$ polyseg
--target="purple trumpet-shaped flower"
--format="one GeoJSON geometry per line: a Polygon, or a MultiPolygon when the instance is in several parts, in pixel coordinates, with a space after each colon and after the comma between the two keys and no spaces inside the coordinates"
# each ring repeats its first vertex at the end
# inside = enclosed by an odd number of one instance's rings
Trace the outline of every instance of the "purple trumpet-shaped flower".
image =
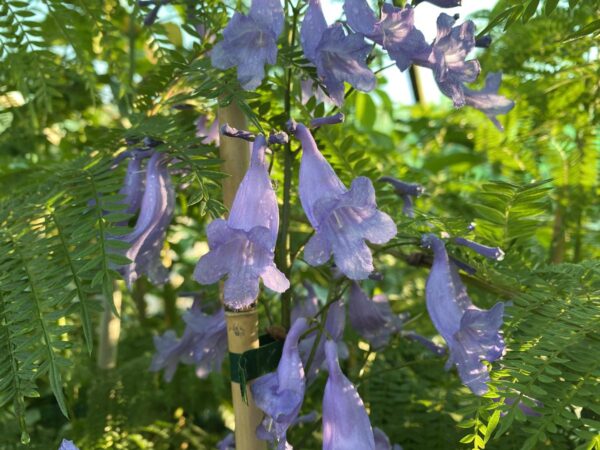
{"type": "Polygon", "coordinates": [[[182,338],[178,339],[174,331],[170,329],[161,336],[155,336],[154,341],[157,350],[150,367],[150,371],[156,372],[165,369],[163,376],[166,382],[171,381],[179,363],[196,365],[196,373],[199,378],[204,378],[212,371],[219,371],[227,351],[227,339],[225,318],[223,308],[212,315],[208,315],[203,312],[198,301],[195,301],[190,310],[183,315],[186,326],[182,338]]]}
{"type": "Polygon", "coordinates": [[[58,450],[79,450],[77,446],[71,441],[66,439],[63,439],[60,446],[58,450]]]}
{"type": "Polygon", "coordinates": [[[380,20],[378,20],[366,0],[345,0],[344,9],[350,27],[356,31],[363,34],[386,49],[391,59],[395,61],[401,71],[406,70],[415,60],[428,62],[433,48],[425,40],[424,34],[414,26],[414,9],[410,6],[400,8],[388,3],[383,3],[380,20]]]}
{"type": "Polygon", "coordinates": [[[427,61],[420,63],[426,67],[432,68],[437,83],[440,89],[444,94],[452,99],[456,107],[463,107],[466,103],[465,93],[463,84],[475,81],[480,73],[481,67],[477,60],[466,60],[467,56],[475,46],[475,24],[471,21],[467,21],[458,26],[454,27],[455,19],[443,12],[437,19],[437,36],[432,47],[432,52],[427,61]]]}
{"type": "Polygon", "coordinates": [[[202,138],[201,143],[207,145],[213,144],[219,147],[220,139],[220,128],[218,119],[215,118],[210,127],[207,127],[207,122],[208,120],[206,116],[203,115],[198,117],[196,121],[196,137],[202,138]]]}
{"type": "Polygon", "coordinates": [[[436,355],[441,356],[446,354],[446,348],[438,345],[429,339],[419,334],[412,331],[403,332],[403,336],[408,339],[412,340],[419,343],[436,355]]]}
{"type": "Polygon", "coordinates": [[[318,309],[319,301],[313,286],[309,283],[304,283],[304,287],[305,287],[307,291],[307,295],[296,302],[291,312],[291,323],[294,323],[298,318],[303,317],[307,319],[311,319],[318,313],[318,309]]]}
{"type": "Polygon", "coordinates": [[[402,447],[400,445],[396,444],[392,446],[388,437],[382,430],[376,427],[373,430],[375,445],[375,450],[402,450],[402,447]]]}
{"type": "Polygon", "coordinates": [[[175,198],[174,189],[167,169],[168,155],[156,152],[149,160],[146,172],[145,189],[142,199],[139,216],[132,232],[117,238],[130,244],[130,248],[125,252],[125,256],[130,259],[131,263],[119,268],[129,288],[136,279],[145,274],[153,283],[160,284],[165,282],[168,278],[167,269],[161,264],[160,253],[163,247],[167,229],[173,217],[175,198]]]}
{"type": "Polygon", "coordinates": [[[279,223],[277,199],[270,180],[265,159],[265,153],[267,146],[264,136],[258,135],[254,142],[250,166],[239,187],[227,221],[218,218],[207,226],[207,235],[210,251],[199,260],[194,272],[194,277],[200,284],[211,284],[228,274],[224,289],[224,301],[227,306],[234,309],[242,309],[252,304],[258,296],[260,278],[267,287],[277,292],[283,292],[289,288],[289,281],[276,267],[273,261],[279,223]]]}
{"type": "Polygon", "coordinates": [[[317,266],[326,263],[332,254],[337,267],[350,279],[366,279],[374,269],[371,252],[365,242],[367,240],[375,244],[382,244],[387,242],[397,234],[396,225],[390,217],[377,209],[374,190],[371,181],[365,177],[358,177],[352,183],[350,190],[345,187],[318,149],[311,133],[303,124],[297,124],[295,132],[303,147],[303,152],[300,169],[299,184],[300,199],[305,212],[316,233],[309,241],[304,250],[304,258],[310,265],[317,266]]]}
{"type": "Polygon", "coordinates": [[[257,89],[265,75],[264,65],[268,63],[275,64],[277,57],[277,40],[283,28],[284,16],[280,0],[253,0],[249,14],[247,15],[236,12],[223,32],[223,40],[217,43],[212,51],[211,57],[213,66],[223,70],[236,66],[238,79],[244,89],[249,90],[257,89]]]}
{"type": "Polygon", "coordinates": [[[375,88],[375,76],[366,63],[366,59],[371,50],[369,45],[365,42],[362,35],[354,33],[346,34],[342,25],[338,23],[328,27],[319,0],[309,0],[309,5],[301,29],[301,42],[306,58],[316,66],[318,75],[322,80],[327,90],[329,95],[337,106],[341,106],[344,101],[344,81],[349,83],[358,90],[367,92],[375,88]]]}
{"type": "Polygon", "coordinates": [[[456,7],[461,6],[462,2],[462,0],[418,0],[414,3],[417,4],[417,5],[424,2],[427,2],[442,8],[452,8],[456,7]]]}
{"type": "Polygon", "coordinates": [[[139,209],[143,199],[145,179],[145,171],[142,166],[143,156],[139,155],[139,153],[134,151],[128,164],[124,183],[122,188],[120,189],[119,194],[125,195],[123,202],[127,207],[124,212],[130,214],[136,213],[139,209]]]}
{"type": "Polygon", "coordinates": [[[460,237],[456,237],[458,238],[454,238],[454,243],[463,246],[470,248],[481,255],[487,258],[495,260],[500,261],[504,258],[505,254],[499,247],[489,247],[467,239],[460,237]]]}
{"type": "Polygon", "coordinates": [[[483,395],[488,389],[486,383],[490,380],[488,371],[482,360],[493,362],[502,356],[505,346],[500,330],[503,319],[504,304],[500,302],[489,310],[482,310],[473,305],[460,278],[456,266],[450,261],[443,241],[433,234],[428,234],[423,237],[424,246],[432,248],[434,255],[433,265],[426,286],[426,303],[431,320],[438,331],[447,342],[450,355],[446,367],[456,364],[461,381],[477,395],[483,395]]]}
{"type": "Polygon", "coordinates": [[[425,192],[425,188],[421,184],[408,183],[404,182],[388,176],[380,178],[380,181],[389,182],[394,188],[395,193],[402,198],[404,204],[403,213],[409,217],[414,217],[413,201],[413,197],[419,197],[425,192]]]}
{"type": "Polygon", "coordinates": [[[331,125],[338,124],[343,122],[345,118],[344,114],[340,112],[334,115],[323,117],[315,118],[311,120],[310,125],[313,128],[319,127],[325,125],[331,125]]]}
{"type": "Polygon", "coordinates": [[[506,98],[498,93],[502,77],[501,71],[487,74],[484,88],[478,91],[463,87],[466,104],[479,110],[485,114],[494,124],[501,132],[504,128],[497,119],[496,115],[506,114],[514,107],[515,102],[506,98]]]}
{"type": "Polygon", "coordinates": [[[286,432],[298,415],[304,399],[305,387],[306,383],[303,365],[299,354],[298,343],[300,336],[309,327],[305,318],[298,318],[291,327],[285,341],[281,359],[276,371],[265,375],[255,380],[251,387],[256,404],[267,416],[266,430],[270,432],[272,429],[279,450],[284,450],[286,446],[286,432]]]}
{"type": "Polygon", "coordinates": [[[352,326],[358,334],[368,341],[374,349],[379,349],[387,345],[392,335],[397,333],[401,330],[403,323],[400,317],[392,312],[387,296],[383,295],[377,295],[371,300],[361,288],[357,282],[351,282],[348,298],[349,319],[352,326]]]}
{"type": "Polygon", "coordinates": [[[315,96],[316,104],[323,103],[332,103],[332,101],[318,84],[314,83],[312,79],[306,79],[301,81],[301,104],[306,105],[311,97],[315,96]]]}
{"type": "Polygon", "coordinates": [[[350,381],[345,377],[340,368],[338,359],[336,343],[328,340],[325,344],[325,351],[329,374],[323,398],[323,450],[375,450],[375,445],[373,431],[363,403],[357,391],[350,381]]]}

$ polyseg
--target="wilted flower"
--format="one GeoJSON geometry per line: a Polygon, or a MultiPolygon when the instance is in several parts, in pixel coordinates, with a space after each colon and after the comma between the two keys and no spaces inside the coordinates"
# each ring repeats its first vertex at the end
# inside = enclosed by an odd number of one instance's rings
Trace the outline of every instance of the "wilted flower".
{"type": "Polygon", "coordinates": [[[305,318],[298,318],[291,327],[285,341],[281,358],[276,372],[267,374],[255,380],[251,387],[256,405],[267,415],[265,427],[269,433],[272,429],[278,445],[278,449],[282,450],[286,449],[286,432],[298,415],[304,398],[305,388],[305,375],[298,348],[298,341],[301,334],[309,327],[305,318]]]}
{"type": "Polygon", "coordinates": [[[363,403],[358,393],[353,385],[344,375],[340,369],[337,352],[337,345],[333,341],[328,341],[324,344],[329,374],[323,398],[323,450],[348,450],[352,449],[375,450],[373,431],[363,403]]]}
{"type": "Polygon", "coordinates": [[[207,145],[213,144],[219,147],[220,141],[220,127],[218,119],[215,118],[210,127],[207,127],[207,122],[208,120],[206,116],[203,115],[198,117],[196,121],[196,136],[202,139],[202,144],[207,145]]]}
{"type": "Polygon", "coordinates": [[[217,219],[210,223],[206,230],[210,251],[199,260],[194,272],[194,277],[201,285],[214,283],[224,276],[228,275],[224,288],[224,300],[226,305],[234,309],[242,309],[252,304],[257,299],[259,288],[259,277],[267,287],[278,292],[283,292],[289,288],[289,281],[276,267],[273,261],[279,223],[279,215],[277,201],[269,176],[265,160],[265,153],[267,146],[264,136],[258,135],[254,143],[250,166],[239,187],[227,220],[217,219]]]}
{"type": "Polygon", "coordinates": [[[358,334],[368,341],[374,349],[379,349],[387,345],[392,335],[397,333],[401,330],[403,323],[400,317],[392,312],[387,296],[383,295],[377,295],[371,300],[361,288],[357,282],[351,282],[348,298],[349,319],[352,326],[358,334]]]}
{"type": "Polygon", "coordinates": [[[413,200],[412,198],[421,196],[425,192],[425,188],[422,185],[413,183],[406,183],[392,177],[386,177],[388,176],[380,178],[380,181],[389,182],[394,188],[395,193],[403,199],[404,204],[403,213],[409,217],[414,217],[413,200]]]}
{"type": "Polygon", "coordinates": [[[496,115],[506,114],[514,107],[515,102],[506,98],[498,93],[502,77],[501,71],[487,74],[484,88],[478,91],[464,87],[465,100],[466,104],[483,112],[494,124],[498,129],[502,131],[503,127],[497,119],[496,115]]]}
{"type": "Polygon", "coordinates": [[[352,183],[350,190],[345,187],[318,149],[311,133],[303,124],[297,124],[295,132],[303,147],[303,152],[300,169],[299,184],[299,194],[304,211],[316,232],[306,245],[304,251],[304,259],[313,266],[321,265],[328,261],[332,253],[337,267],[350,279],[366,279],[374,269],[371,252],[365,242],[367,240],[375,244],[383,244],[393,238],[397,232],[396,225],[390,217],[377,209],[374,190],[371,181],[365,177],[358,177],[352,183]]]}
{"type": "Polygon", "coordinates": [[[434,260],[426,286],[426,303],[431,320],[438,331],[447,342],[450,354],[446,367],[456,364],[461,381],[477,395],[483,395],[488,389],[486,384],[489,379],[488,371],[482,360],[493,362],[502,356],[505,346],[500,330],[503,319],[504,304],[500,302],[489,310],[482,310],[473,305],[460,278],[456,266],[450,261],[443,241],[433,234],[428,234],[423,237],[423,245],[432,248],[434,255],[434,260]]]}
{"type": "Polygon", "coordinates": [[[375,427],[373,430],[375,445],[375,450],[402,450],[402,447],[400,445],[396,444],[392,446],[388,437],[380,428],[375,427]]]}
{"type": "Polygon", "coordinates": [[[75,446],[73,442],[69,440],[65,439],[63,439],[60,446],[58,450],[79,450],[77,446],[75,446]]]}
{"type": "Polygon", "coordinates": [[[154,372],[164,369],[164,378],[167,383],[171,381],[179,363],[196,365],[196,373],[199,378],[205,378],[210,372],[219,370],[227,351],[227,336],[224,312],[222,308],[213,315],[207,315],[202,311],[199,301],[195,301],[190,310],[185,313],[183,317],[186,325],[182,338],[178,339],[174,331],[170,329],[161,336],[155,336],[154,341],[157,351],[151,363],[150,370],[154,372]]]}
{"type": "Polygon", "coordinates": [[[344,101],[344,80],[360,91],[370,92],[375,86],[375,76],[366,63],[366,59],[371,50],[369,45],[365,42],[362,35],[354,33],[346,34],[342,25],[338,23],[328,27],[320,5],[320,0],[309,0],[309,5],[301,29],[301,42],[306,58],[316,66],[318,75],[322,80],[327,90],[329,95],[337,106],[341,106],[344,101]]]}
{"type": "Polygon", "coordinates": [[[489,247],[467,239],[460,237],[458,237],[453,239],[456,244],[470,248],[481,255],[490,259],[501,261],[504,258],[505,254],[499,247],[489,247]]]}
{"type": "Polygon", "coordinates": [[[277,40],[282,30],[284,19],[283,10],[279,0],[253,0],[249,14],[247,15],[236,12],[223,32],[223,40],[217,43],[211,52],[212,66],[222,69],[227,69],[237,65],[238,79],[244,89],[253,90],[259,86],[265,74],[264,66],[268,63],[275,64],[277,57],[277,40]]]}
{"type": "Polygon", "coordinates": [[[174,189],[168,172],[167,163],[169,159],[168,155],[156,152],[149,160],[146,172],[145,190],[142,198],[139,216],[132,232],[126,235],[115,238],[131,244],[125,255],[132,262],[119,268],[128,286],[131,287],[134,281],[142,275],[146,275],[153,283],[160,284],[165,282],[168,278],[167,270],[162,264],[160,253],[163,247],[167,229],[172,219],[175,201],[174,189]]]}

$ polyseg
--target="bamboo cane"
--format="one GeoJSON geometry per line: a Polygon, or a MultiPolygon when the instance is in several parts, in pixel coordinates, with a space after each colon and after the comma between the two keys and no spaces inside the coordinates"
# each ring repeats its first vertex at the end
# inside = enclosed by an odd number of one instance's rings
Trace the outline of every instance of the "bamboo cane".
{"type": "MultiPolygon", "coordinates": [[[[257,408],[249,389],[247,393],[247,404],[243,401],[239,384],[232,381],[231,386],[235,420],[235,438],[237,450],[266,450],[266,442],[258,439],[256,435],[256,429],[263,417],[263,413],[257,408]]],[[[231,208],[238,187],[247,170],[250,160],[250,153],[248,143],[242,140],[227,137],[222,135],[220,139],[220,158],[224,161],[221,167],[222,172],[229,176],[222,181],[224,203],[226,207],[231,208]]],[[[248,311],[232,312],[226,312],[228,344],[229,351],[233,353],[240,353],[259,347],[258,320],[258,310],[254,308],[248,311]]],[[[220,125],[227,123],[238,129],[247,129],[247,120],[243,113],[234,103],[224,108],[219,108],[218,117],[220,125]]]]}

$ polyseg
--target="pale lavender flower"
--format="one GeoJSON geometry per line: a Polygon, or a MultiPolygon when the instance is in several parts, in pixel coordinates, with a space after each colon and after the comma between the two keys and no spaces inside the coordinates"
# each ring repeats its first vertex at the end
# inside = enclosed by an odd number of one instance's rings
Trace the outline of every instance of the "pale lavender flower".
{"type": "Polygon", "coordinates": [[[332,254],[337,267],[350,279],[366,279],[374,269],[371,252],[364,240],[377,244],[382,244],[387,242],[397,234],[396,225],[390,217],[377,209],[374,190],[371,181],[365,177],[358,177],[352,183],[350,190],[345,187],[318,149],[311,133],[303,124],[296,124],[296,135],[302,144],[303,150],[299,179],[299,195],[304,211],[316,232],[306,245],[304,251],[304,258],[310,265],[317,266],[326,263],[332,254]]]}
{"type": "Polygon", "coordinates": [[[225,438],[218,442],[217,445],[217,450],[235,450],[235,437],[233,433],[228,433],[225,437],[225,438]]]}
{"type": "Polygon", "coordinates": [[[463,246],[470,248],[481,255],[487,258],[495,260],[500,261],[504,258],[505,254],[501,248],[497,247],[491,247],[483,245],[465,238],[459,237],[454,238],[454,243],[463,246]]]}
{"type": "Polygon", "coordinates": [[[282,31],[284,19],[283,9],[279,0],[253,0],[249,14],[247,15],[236,12],[223,32],[223,40],[217,43],[212,51],[211,57],[213,66],[223,70],[236,66],[239,81],[245,90],[253,90],[259,86],[265,74],[264,64],[275,64],[277,57],[277,40],[282,31]]]}
{"type": "Polygon", "coordinates": [[[500,331],[503,319],[504,304],[500,302],[489,310],[482,310],[473,305],[460,278],[456,266],[450,261],[443,241],[433,234],[428,234],[423,237],[423,245],[432,248],[434,255],[434,260],[426,286],[426,303],[431,320],[438,331],[447,342],[450,356],[446,366],[448,368],[455,364],[462,382],[477,395],[483,395],[488,389],[486,384],[490,379],[488,371],[482,360],[492,362],[500,358],[504,352],[505,344],[500,331]]]}
{"type": "Polygon", "coordinates": [[[154,336],[154,343],[157,351],[152,360],[150,371],[156,372],[164,369],[163,377],[168,383],[172,380],[179,363],[196,365],[196,375],[200,378],[206,378],[210,372],[219,370],[227,351],[227,336],[224,312],[222,308],[213,315],[208,315],[203,312],[199,302],[195,301],[191,308],[183,315],[186,325],[181,339],[178,339],[176,334],[173,330],[169,330],[161,336],[154,336]]]}
{"type": "Polygon", "coordinates": [[[429,339],[415,332],[411,331],[403,332],[403,337],[414,341],[419,343],[433,353],[439,356],[446,354],[446,348],[438,345],[429,339]]]}
{"type": "Polygon", "coordinates": [[[286,446],[286,432],[298,415],[304,398],[306,384],[304,370],[298,348],[298,341],[302,333],[309,327],[305,318],[298,318],[291,327],[285,341],[281,358],[276,372],[267,374],[255,380],[251,387],[252,392],[256,404],[267,416],[266,430],[274,434],[279,450],[284,450],[286,446]]]}
{"type": "Polygon", "coordinates": [[[291,323],[294,323],[298,318],[303,317],[309,319],[313,318],[318,312],[319,306],[319,301],[316,293],[313,286],[309,283],[304,283],[304,287],[305,287],[307,291],[307,295],[303,297],[296,301],[292,309],[291,314],[291,323]]]}
{"type": "Polygon", "coordinates": [[[375,445],[375,450],[402,450],[402,447],[400,445],[396,444],[392,446],[388,437],[380,428],[374,427],[373,430],[375,445]]]}
{"type": "Polygon", "coordinates": [[[130,161],[129,161],[123,186],[118,193],[125,196],[123,202],[127,207],[124,212],[129,214],[133,214],[137,212],[141,205],[144,193],[145,177],[145,171],[142,166],[143,157],[136,151],[132,152],[130,161]]]}
{"type": "Polygon", "coordinates": [[[66,439],[63,439],[60,446],[58,450],[79,450],[77,446],[71,441],[66,439]]]}
{"type": "Polygon", "coordinates": [[[463,87],[466,104],[479,110],[485,114],[494,124],[501,132],[504,128],[497,119],[496,115],[506,114],[514,107],[515,102],[506,98],[498,93],[502,77],[501,71],[487,74],[484,88],[478,91],[463,87]]]}
{"type": "MultiPolygon", "coordinates": [[[[270,417],[266,417],[259,426],[256,431],[256,436],[260,439],[274,444],[277,440],[275,433],[275,428],[273,425],[273,421],[270,417]]],[[[294,427],[295,425],[307,423],[313,423],[317,421],[318,415],[316,411],[312,411],[312,412],[298,417],[291,422],[290,428],[294,427]]],[[[287,443],[285,444],[290,447],[288,448],[292,449],[292,446],[287,443]]]]}
{"type": "Polygon", "coordinates": [[[135,280],[145,274],[154,284],[163,284],[168,278],[168,271],[162,264],[160,254],[163,247],[167,229],[173,217],[175,198],[174,190],[167,166],[169,155],[156,152],[149,160],[146,172],[145,189],[141,203],[139,216],[132,232],[128,234],[117,238],[131,244],[125,255],[132,262],[118,269],[130,288],[135,280]]]}
{"type": "Polygon", "coordinates": [[[194,277],[200,284],[211,284],[228,275],[224,288],[224,301],[227,306],[234,309],[242,309],[252,304],[257,299],[259,288],[259,277],[265,286],[277,292],[283,292],[289,288],[289,281],[276,267],[273,261],[279,223],[279,214],[276,196],[269,176],[265,158],[267,147],[265,137],[259,134],[254,142],[250,166],[239,187],[227,221],[218,218],[207,226],[207,235],[210,251],[199,260],[194,272],[194,277]]]}
{"type": "Polygon", "coordinates": [[[323,400],[323,450],[375,450],[373,431],[368,416],[361,398],[353,385],[344,375],[340,369],[337,352],[337,345],[332,341],[326,341],[325,350],[329,374],[325,389],[323,400]]]}
{"type": "Polygon", "coordinates": [[[218,119],[215,118],[210,127],[207,127],[208,118],[204,115],[198,117],[196,121],[196,137],[201,138],[201,144],[207,145],[214,144],[215,146],[219,146],[220,140],[220,128],[218,119]]]}
{"type": "Polygon", "coordinates": [[[334,102],[332,101],[318,84],[314,83],[314,80],[310,79],[303,79],[301,82],[301,104],[303,105],[307,104],[310,99],[314,96],[316,100],[316,104],[325,103],[329,104],[334,102]]]}
{"type": "Polygon", "coordinates": [[[402,198],[404,204],[403,213],[409,217],[414,217],[413,201],[413,197],[419,197],[425,192],[425,188],[421,184],[403,182],[394,178],[388,176],[380,178],[380,181],[389,182],[394,188],[395,193],[402,198]]]}
{"type": "Polygon", "coordinates": [[[400,317],[392,312],[387,296],[383,295],[377,295],[371,300],[361,288],[357,282],[352,282],[350,286],[348,297],[348,312],[350,323],[356,332],[362,337],[367,340],[374,349],[379,349],[387,345],[392,335],[396,334],[401,330],[403,323],[400,317]]]}
{"type": "Polygon", "coordinates": [[[344,114],[341,112],[330,116],[315,118],[311,120],[310,125],[313,128],[319,127],[325,125],[331,125],[338,124],[343,122],[345,118],[344,114]]]}
{"type": "Polygon", "coordinates": [[[370,47],[364,40],[362,35],[354,33],[346,34],[342,25],[338,23],[328,27],[320,5],[320,0],[309,0],[309,5],[301,29],[301,42],[306,58],[316,66],[318,75],[327,89],[329,95],[337,106],[341,106],[344,101],[344,81],[349,83],[358,90],[367,92],[375,88],[375,76],[366,63],[366,59],[370,51],[370,47]]]}
{"type": "Polygon", "coordinates": [[[467,21],[458,26],[454,27],[455,19],[443,12],[437,19],[437,36],[434,42],[431,56],[425,65],[432,68],[437,84],[442,92],[453,100],[455,106],[460,107],[466,104],[464,84],[475,81],[481,70],[478,60],[466,60],[467,56],[475,46],[475,24],[471,21],[467,21]]]}

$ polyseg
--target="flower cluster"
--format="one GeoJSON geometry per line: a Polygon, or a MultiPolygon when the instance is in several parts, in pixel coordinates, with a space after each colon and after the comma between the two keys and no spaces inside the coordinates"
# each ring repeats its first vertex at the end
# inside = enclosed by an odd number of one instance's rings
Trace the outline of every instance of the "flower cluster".
{"type": "MultiPolygon", "coordinates": [[[[486,80],[486,86],[480,91],[471,90],[464,84],[476,81],[481,69],[479,62],[475,59],[467,60],[469,54],[477,44],[475,37],[475,24],[471,21],[467,21],[455,27],[456,18],[442,12],[437,19],[437,35],[432,44],[427,43],[423,33],[414,26],[414,8],[409,5],[402,8],[389,3],[383,3],[380,18],[376,17],[366,0],[345,0],[344,9],[348,23],[352,29],[382,46],[401,71],[407,70],[412,64],[431,69],[441,92],[450,98],[456,107],[461,107],[467,104],[484,112],[498,128],[503,129],[495,116],[505,114],[513,108],[514,102],[497,94],[501,78],[501,73],[490,74],[486,80]]],[[[457,7],[461,2],[453,1],[430,1],[440,7],[457,7]]]]}
{"type": "Polygon", "coordinates": [[[185,313],[183,318],[186,324],[182,337],[178,339],[174,331],[170,329],[161,336],[155,336],[154,341],[157,352],[151,363],[150,370],[156,372],[164,369],[164,379],[169,383],[172,379],[179,363],[196,365],[196,373],[199,378],[205,378],[210,372],[220,370],[227,348],[227,336],[224,312],[222,308],[212,315],[205,314],[202,310],[200,302],[196,299],[190,309],[185,313]]]}

